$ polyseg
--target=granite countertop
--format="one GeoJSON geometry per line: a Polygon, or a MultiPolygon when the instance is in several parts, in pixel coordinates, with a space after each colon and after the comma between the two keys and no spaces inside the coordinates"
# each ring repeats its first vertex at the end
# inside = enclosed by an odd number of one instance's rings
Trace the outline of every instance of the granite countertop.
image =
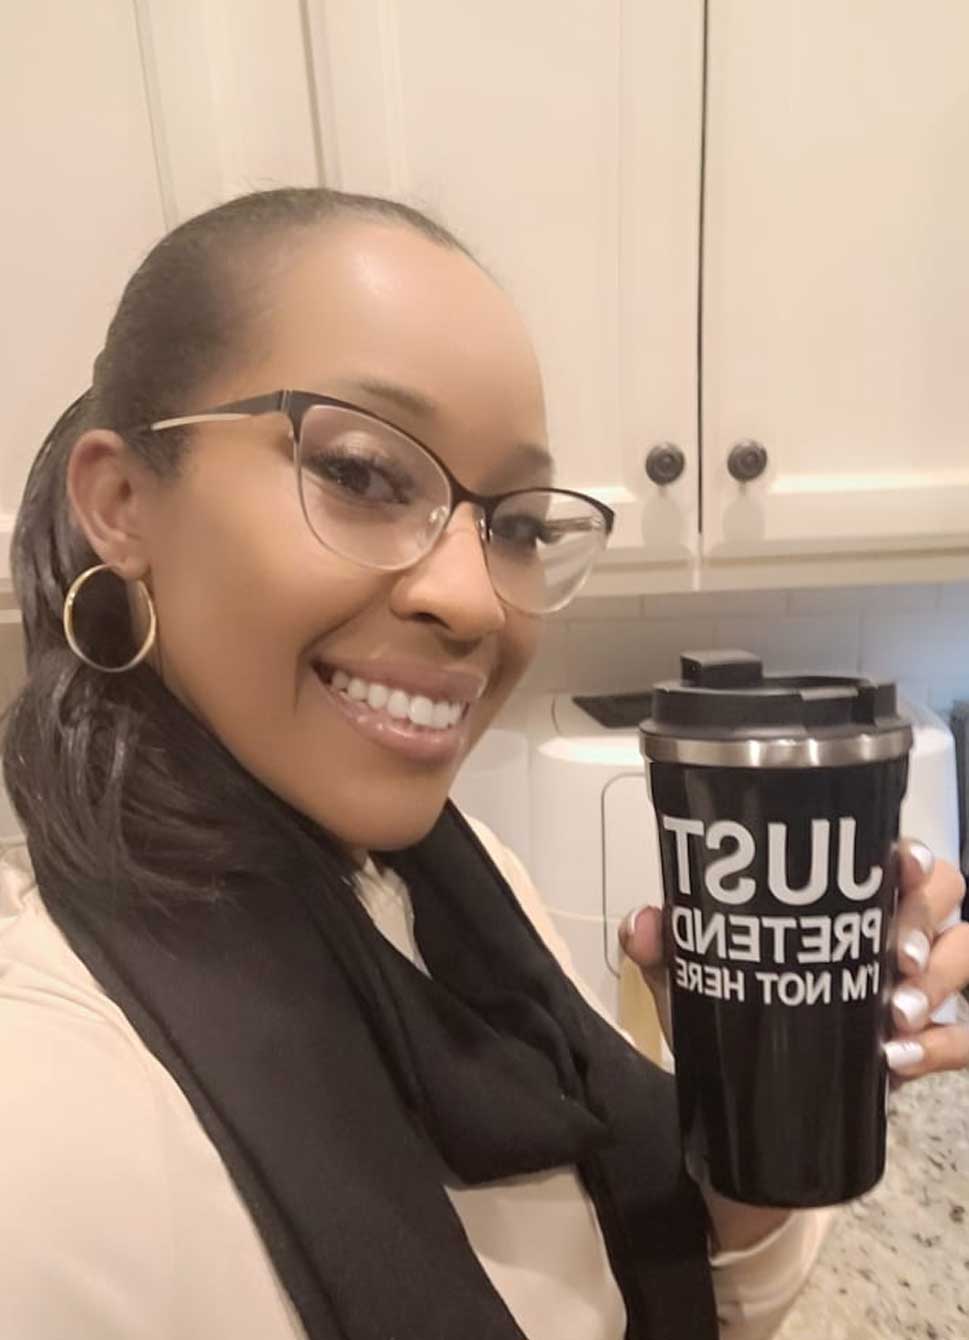
{"type": "Polygon", "coordinates": [[[839,1211],[811,1277],[774,1340],[873,1340],[918,1336],[925,1340],[965,1340],[969,1333],[969,1069],[929,1077],[901,1087],[890,1099],[888,1160],[884,1179],[871,1193],[839,1211]]]}

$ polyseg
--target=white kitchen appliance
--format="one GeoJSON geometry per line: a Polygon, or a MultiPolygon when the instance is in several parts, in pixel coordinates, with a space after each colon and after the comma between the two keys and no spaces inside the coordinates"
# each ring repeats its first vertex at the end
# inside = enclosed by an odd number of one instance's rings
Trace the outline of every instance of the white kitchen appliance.
{"type": "MultiPolygon", "coordinates": [[[[663,902],[657,836],[635,729],[612,729],[599,724],[566,694],[537,698],[529,713],[530,871],[558,929],[570,947],[577,970],[614,1017],[623,1022],[619,988],[621,960],[616,933],[621,920],[632,908],[663,902]]],[[[901,816],[901,833],[922,839],[941,858],[958,861],[958,825],[954,742],[951,732],[934,711],[905,702],[901,705],[915,727],[908,789],[901,816]]]]}

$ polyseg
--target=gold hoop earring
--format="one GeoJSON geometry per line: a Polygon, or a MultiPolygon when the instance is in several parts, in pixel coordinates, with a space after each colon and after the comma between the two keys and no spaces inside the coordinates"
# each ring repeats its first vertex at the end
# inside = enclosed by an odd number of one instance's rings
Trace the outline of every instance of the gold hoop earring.
{"type": "Polygon", "coordinates": [[[64,634],[69,647],[82,662],[99,671],[110,674],[121,673],[131,670],[146,658],[154,646],[157,630],[157,618],[154,603],[148,588],[142,580],[136,580],[133,584],[138,590],[147,610],[149,621],[147,635],[141,647],[130,660],[120,666],[105,666],[92,660],[81,648],[77,640],[74,628],[74,606],[80,590],[90,578],[104,571],[111,571],[108,564],[100,564],[83,571],[72,583],[65,598],[63,617],[64,634]]]}

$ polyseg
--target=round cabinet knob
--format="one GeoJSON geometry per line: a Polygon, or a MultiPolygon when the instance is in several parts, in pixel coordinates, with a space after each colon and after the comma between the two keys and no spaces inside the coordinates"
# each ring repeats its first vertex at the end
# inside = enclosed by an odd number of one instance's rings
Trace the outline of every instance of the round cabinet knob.
{"type": "Polygon", "coordinates": [[[729,454],[727,462],[728,471],[735,480],[743,483],[753,481],[763,474],[768,465],[768,453],[762,444],[753,440],[742,440],[734,445],[729,454]]]}
{"type": "Polygon", "coordinates": [[[677,445],[669,442],[663,442],[652,447],[647,456],[645,463],[645,471],[649,479],[656,485],[667,485],[677,480],[684,472],[686,465],[685,455],[677,445]]]}

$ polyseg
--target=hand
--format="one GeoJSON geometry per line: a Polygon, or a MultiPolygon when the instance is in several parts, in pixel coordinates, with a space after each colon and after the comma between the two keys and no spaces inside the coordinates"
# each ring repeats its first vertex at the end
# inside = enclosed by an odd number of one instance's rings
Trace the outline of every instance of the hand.
{"type": "MultiPolygon", "coordinates": [[[[969,923],[960,923],[944,930],[939,929],[961,902],[967,888],[961,874],[950,864],[936,861],[923,843],[902,840],[899,844],[899,900],[895,924],[895,946],[902,979],[893,994],[892,1014],[897,1034],[886,1046],[886,1058],[893,1071],[893,1084],[937,1071],[969,1065],[969,1027],[959,1024],[926,1027],[928,1016],[952,994],[969,984],[969,923]]],[[[618,932],[622,949],[637,965],[652,994],[666,1042],[672,1050],[668,979],[663,949],[663,913],[658,907],[644,907],[628,915],[618,932]]],[[[704,1186],[715,1246],[723,1250],[743,1250],[756,1244],[785,1221],[789,1212],[735,1203],[704,1186]]]]}
{"type": "MultiPolygon", "coordinates": [[[[921,842],[903,839],[899,843],[900,896],[894,928],[898,966],[903,979],[893,993],[892,1013],[895,1035],[886,1045],[886,1059],[898,1080],[916,1078],[933,1072],[969,1066],[969,1026],[962,1024],[933,1025],[928,1017],[950,996],[969,985],[969,923],[961,922],[946,929],[939,929],[962,902],[967,884],[957,869],[947,862],[935,862],[930,850],[921,842]]],[[[662,909],[646,906],[630,914],[619,929],[620,942],[625,953],[639,966],[644,980],[651,991],[667,1043],[672,1048],[667,970],[663,955],[662,909]]]]}
{"type": "MultiPolygon", "coordinates": [[[[632,912],[626,917],[619,930],[620,943],[625,953],[639,966],[643,979],[651,991],[667,1045],[673,1050],[667,970],[663,952],[663,914],[660,908],[647,906],[632,912]]],[[[724,1197],[706,1184],[701,1189],[708,1210],[712,1252],[745,1250],[756,1245],[781,1226],[791,1216],[788,1210],[747,1204],[724,1197]]]]}
{"type": "Polygon", "coordinates": [[[969,985],[969,923],[961,922],[941,930],[942,925],[961,904],[967,885],[958,870],[947,862],[935,862],[929,849],[921,842],[903,839],[899,844],[900,870],[900,895],[896,920],[896,950],[901,979],[892,996],[892,1013],[895,1035],[884,1047],[894,1082],[918,1078],[930,1073],[969,1066],[969,1026],[963,1024],[933,1025],[930,1016],[948,997],[969,985]]]}

